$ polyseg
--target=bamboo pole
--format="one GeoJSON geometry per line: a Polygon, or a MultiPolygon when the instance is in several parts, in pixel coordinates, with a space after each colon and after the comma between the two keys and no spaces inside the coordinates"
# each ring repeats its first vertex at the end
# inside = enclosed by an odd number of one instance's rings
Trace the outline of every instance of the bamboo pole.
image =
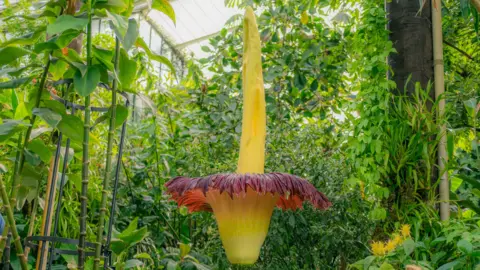
{"type": "Polygon", "coordinates": [[[450,190],[448,176],[448,172],[446,169],[446,164],[448,161],[448,157],[446,147],[446,125],[441,119],[443,118],[445,111],[445,99],[443,98],[444,88],[444,74],[443,51],[442,23],[441,12],[441,0],[432,0],[432,21],[433,43],[434,59],[435,97],[438,102],[438,111],[437,113],[440,137],[437,154],[440,177],[439,195],[440,199],[440,216],[441,220],[448,220],[450,215],[449,194],[450,190]]]}
{"type": "MultiPolygon", "coordinates": [[[[96,270],[100,269],[100,265],[101,249],[103,240],[103,236],[107,199],[107,191],[110,185],[111,171],[112,155],[113,143],[113,139],[115,131],[116,115],[116,107],[117,109],[116,98],[117,100],[116,93],[118,84],[116,79],[114,78],[112,88],[111,113],[107,143],[106,164],[103,183],[101,204],[100,208],[98,229],[97,234],[95,253],[94,264],[94,269],[96,270]]],[[[120,43],[118,38],[116,38],[115,55],[114,62],[115,70],[118,74],[119,59],[120,49],[120,43]]]]}
{"type": "MultiPolygon", "coordinates": [[[[45,223],[50,223],[46,226],[50,229],[52,220],[50,219],[47,220],[47,210],[49,207],[50,191],[53,191],[53,196],[55,196],[55,189],[51,189],[53,181],[53,172],[55,159],[53,156],[50,161],[50,165],[47,180],[44,209],[42,217],[42,223],[40,229],[40,235],[45,236],[50,236],[50,230],[45,231],[45,223]]],[[[45,269],[47,260],[46,259],[46,253],[42,254],[42,253],[38,251],[36,265],[36,269],[45,269]],[[40,265],[40,261],[42,261],[42,265],[40,265]]],[[[47,241],[45,244],[45,248],[43,247],[44,243],[41,241],[39,244],[38,249],[39,251],[43,249],[48,250],[49,244],[47,241]]]]}
{"type": "Polygon", "coordinates": [[[5,187],[3,180],[3,176],[4,175],[0,174],[0,191],[2,199],[7,215],[7,220],[10,225],[14,243],[21,266],[22,270],[27,270],[28,268],[27,261],[23,251],[22,245],[17,230],[13,214],[13,210],[9,201],[9,200],[5,187]]]}
{"type": "MultiPolygon", "coordinates": [[[[87,225],[87,197],[89,178],[89,142],[90,120],[90,94],[85,97],[84,131],[82,165],[82,184],[80,200],[81,204],[81,211],[79,221],[80,225],[80,229],[78,251],[78,269],[83,270],[86,258],[85,253],[86,239],[87,233],[86,229],[87,225]]],[[[87,7],[88,18],[87,31],[87,46],[86,50],[87,56],[87,65],[88,67],[92,65],[92,0],[87,0],[87,7]]]]}

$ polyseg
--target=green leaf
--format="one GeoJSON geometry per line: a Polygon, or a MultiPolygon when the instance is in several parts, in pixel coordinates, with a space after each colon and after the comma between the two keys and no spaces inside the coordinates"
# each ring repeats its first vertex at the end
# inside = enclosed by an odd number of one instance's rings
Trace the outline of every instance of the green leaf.
{"type": "Polygon", "coordinates": [[[458,189],[463,182],[463,180],[457,177],[453,176],[451,179],[451,185],[450,190],[454,192],[458,189]]]}
{"type": "Polygon", "coordinates": [[[68,66],[68,62],[67,64],[66,62],[61,60],[57,60],[56,62],[51,64],[49,68],[49,71],[52,76],[52,79],[55,81],[59,80],[67,70],[68,66]]]}
{"type": "Polygon", "coordinates": [[[8,64],[12,62],[21,57],[31,53],[31,52],[22,48],[9,46],[1,49],[0,50],[0,66],[3,66],[8,64]]]}
{"type": "Polygon", "coordinates": [[[152,8],[157,10],[165,14],[166,15],[172,20],[174,24],[176,24],[176,20],[175,13],[173,8],[168,0],[153,0],[152,4],[152,8]]]}
{"type": "Polygon", "coordinates": [[[470,254],[472,253],[473,249],[473,245],[467,240],[463,239],[457,242],[457,248],[465,254],[469,255],[470,254]]]}
{"type": "Polygon", "coordinates": [[[457,177],[468,183],[474,187],[475,188],[480,189],[480,180],[477,180],[473,178],[463,174],[460,174],[455,177],[457,177]]]}
{"type": "Polygon", "coordinates": [[[78,117],[73,115],[65,115],[58,124],[57,127],[65,136],[75,141],[79,142],[83,142],[84,133],[83,128],[84,128],[84,124],[82,120],[78,117]]]}
{"type": "Polygon", "coordinates": [[[25,77],[12,80],[4,82],[0,82],[0,89],[10,89],[17,88],[31,81],[33,77],[34,76],[28,76],[30,77],[25,77]]]}
{"type": "MultiPolygon", "coordinates": [[[[129,114],[127,106],[119,105],[117,103],[116,108],[115,127],[116,128],[117,128],[123,124],[126,120],[127,119],[129,114]]],[[[104,114],[98,118],[96,120],[92,126],[92,128],[93,128],[100,123],[106,120],[111,118],[112,111],[111,107],[106,114],[104,114]]]]}
{"type": "Polygon", "coordinates": [[[110,19],[109,23],[111,27],[114,31],[116,35],[119,40],[123,40],[127,32],[128,27],[128,23],[127,18],[124,17],[115,13],[111,13],[107,10],[106,12],[109,19],[110,19]]]}
{"type": "Polygon", "coordinates": [[[135,259],[131,259],[127,261],[126,262],[124,266],[124,269],[129,269],[131,268],[143,266],[143,262],[139,260],[135,259]]]}
{"type": "Polygon", "coordinates": [[[95,89],[100,81],[100,70],[98,66],[88,66],[84,75],[82,76],[81,70],[77,70],[74,76],[74,83],[75,89],[78,94],[83,97],[85,97],[91,94],[95,89]]]}
{"type": "Polygon", "coordinates": [[[129,59],[128,55],[125,50],[122,49],[120,54],[119,65],[118,78],[121,85],[121,89],[127,91],[131,90],[132,85],[136,78],[137,64],[135,60],[133,60],[129,59]]]}
{"type": "Polygon", "coordinates": [[[26,164],[25,165],[21,174],[21,185],[24,186],[32,188],[36,188],[38,186],[39,182],[41,179],[41,173],[35,168],[30,165],[26,164]]]}
{"type": "Polygon", "coordinates": [[[154,261],[153,260],[149,254],[147,253],[138,253],[140,254],[136,254],[134,257],[134,258],[139,259],[145,259],[150,260],[154,261]]]}
{"type": "Polygon", "coordinates": [[[5,47],[9,45],[19,45],[23,46],[27,45],[31,45],[37,42],[38,39],[42,36],[45,31],[45,27],[40,27],[35,31],[27,34],[23,36],[17,38],[13,38],[7,41],[0,45],[0,47],[5,47]]]}
{"type": "Polygon", "coordinates": [[[47,34],[52,35],[58,34],[70,29],[80,30],[84,29],[87,25],[88,23],[88,19],[86,18],[77,18],[70,15],[60,15],[53,23],[48,25],[47,28],[47,34]]]}
{"type": "Polygon", "coordinates": [[[147,227],[142,228],[126,234],[123,233],[116,237],[118,238],[113,239],[111,243],[112,249],[112,251],[116,253],[117,255],[121,253],[141,241],[147,236],[148,232],[147,227]]]}
{"type": "Polygon", "coordinates": [[[174,260],[169,260],[166,267],[166,270],[177,270],[178,262],[172,261],[174,260]]]}
{"type": "Polygon", "coordinates": [[[60,48],[64,48],[66,47],[76,38],[82,33],[80,30],[69,29],[69,30],[64,31],[61,35],[51,40],[53,42],[60,48]]]}
{"type": "Polygon", "coordinates": [[[25,127],[29,125],[23,123],[22,121],[4,120],[4,123],[0,125],[0,142],[2,142],[6,140],[16,133],[22,130],[25,127]]]}
{"type": "Polygon", "coordinates": [[[364,269],[369,269],[370,265],[375,261],[376,257],[377,256],[370,256],[366,257],[363,261],[363,265],[364,269]]]}
{"type": "Polygon", "coordinates": [[[380,269],[378,270],[395,270],[395,268],[390,264],[386,262],[384,262],[380,267],[380,269]]]}
{"type": "Polygon", "coordinates": [[[29,116],[30,115],[26,107],[24,102],[19,102],[19,103],[15,111],[14,118],[16,120],[22,120],[29,116]]]}
{"type": "Polygon", "coordinates": [[[59,114],[55,112],[48,108],[34,108],[32,112],[33,114],[38,116],[42,118],[48,125],[54,128],[57,127],[57,126],[62,119],[62,115],[59,114]]]}
{"type": "Polygon", "coordinates": [[[44,107],[48,108],[57,113],[57,114],[64,115],[66,114],[66,109],[64,104],[56,100],[45,100],[43,101],[44,107]]]}
{"type": "Polygon", "coordinates": [[[14,112],[15,110],[16,112],[16,109],[19,103],[19,98],[18,100],[17,92],[14,90],[12,90],[11,93],[11,104],[14,112]]]}
{"type": "Polygon", "coordinates": [[[112,51],[97,47],[94,47],[93,50],[93,54],[94,58],[98,60],[101,63],[109,70],[113,71],[114,70],[114,66],[112,62],[113,57],[113,53],[112,51]]]}
{"type": "Polygon", "coordinates": [[[455,136],[453,134],[449,133],[448,132],[447,139],[447,151],[449,159],[452,159],[454,154],[455,149],[454,148],[455,136]]]}
{"type": "Polygon", "coordinates": [[[39,156],[41,160],[45,163],[47,163],[49,162],[52,155],[50,150],[49,149],[44,143],[42,140],[37,138],[37,139],[31,141],[28,145],[28,149],[39,156]]]}
{"type": "Polygon", "coordinates": [[[131,18],[133,19],[129,19],[128,24],[128,28],[124,38],[120,39],[121,42],[125,50],[128,52],[130,49],[135,43],[137,39],[139,33],[138,29],[138,25],[135,19],[131,18]]]}
{"type": "Polygon", "coordinates": [[[466,109],[469,116],[471,118],[475,117],[476,113],[476,111],[477,103],[476,98],[470,98],[470,99],[463,102],[464,104],[465,109],[466,109]]]}
{"type": "Polygon", "coordinates": [[[403,247],[406,254],[408,256],[414,251],[415,247],[415,243],[410,237],[403,242],[403,247]]]}
{"type": "Polygon", "coordinates": [[[455,268],[455,267],[463,265],[465,263],[461,260],[459,259],[445,264],[439,267],[437,270],[450,270],[455,268]]]}
{"type": "Polygon", "coordinates": [[[171,72],[175,74],[175,69],[171,62],[165,57],[163,56],[152,53],[148,46],[145,42],[141,37],[138,37],[135,44],[137,45],[135,46],[142,48],[152,60],[154,60],[167,66],[168,66],[171,71],[171,72]]]}
{"type": "Polygon", "coordinates": [[[182,243],[179,243],[180,253],[180,257],[181,259],[185,257],[189,253],[191,249],[191,245],[182,243]]]}
{"type": "Polygon", "coordinates": [[[55,50],[60,49],[56,43],[47,41],[48,42],[43,42],[35,44],[33,51],[38,54],[38,53],[42,53],[40,52],[47,50],[51,51],[55,50]]]}

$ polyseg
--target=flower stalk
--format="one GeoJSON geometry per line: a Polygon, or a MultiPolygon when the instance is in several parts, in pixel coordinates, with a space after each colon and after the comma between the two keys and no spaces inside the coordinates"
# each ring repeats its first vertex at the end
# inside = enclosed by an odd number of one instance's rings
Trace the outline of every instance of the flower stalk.
{"type": "MultiPolygon", "coordinates": [[[[117,106],[116,99],[117,99],[116,94],[118,83],[114,77],[112,88],[111,112],[111,116],[109,125],[109,129],[107,141],[107,146],[106,163],[103,183],[101,205],[100,207],[99,220],[96,243],[94,263],[94,269],[96,270],[100,269],[100,265],[101,249],[103,241],[103,235],[106,211],[107,197],[107,191],[110,184],[112,158],[113,140],[115,131],[116,115],[116,110],[117,106]]],[[[120,48],[120,43],[118,38],[116,38],[115,53],[114,64],[115,72],[119,72],[118,71],[120,48]]]]}

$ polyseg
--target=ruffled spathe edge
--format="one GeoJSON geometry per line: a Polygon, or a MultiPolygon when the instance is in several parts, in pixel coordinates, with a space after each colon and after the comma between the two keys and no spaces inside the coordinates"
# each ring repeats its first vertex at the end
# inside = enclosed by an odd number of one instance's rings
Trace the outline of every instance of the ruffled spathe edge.
{"type": "Polygon", "coordinates": [[[190,212],[205,211],[212,211],[212,210],[206,199],[206,195],[209,190],[218,190],[220,193],[227,192],[232,199],[234,195],[240,196],[246,192],[248,187],[260,194],[279,194],[280,196],[276,204],[278,208],[295,210],[302,207],[303,201],[308,200],[316,209],[326,209],[331,206],[331,203],[325,195],[317,190],[313,185],[306,180],[297,176],[284,173],[246,174],[232,174],[217,174],[204,177],[194,178],[180,176],[169,181],[165,184],[167,191],[177,203],[180,206],[186,206],[190,212]]]}

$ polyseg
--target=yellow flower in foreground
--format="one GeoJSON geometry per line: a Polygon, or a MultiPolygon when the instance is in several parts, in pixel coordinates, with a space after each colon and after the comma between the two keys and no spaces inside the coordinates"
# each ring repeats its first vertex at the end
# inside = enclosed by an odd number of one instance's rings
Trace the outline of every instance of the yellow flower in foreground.
{"type": "Polygon", "coordinates": [[[387,254],[388,253],[394,250],[396,250],[394,249],[398,246],[397,245],[394,241],[395,240],[389,240],[385,246],[385,250],[387,254]]]}
{"type": "Polygon", "coordinates": [[[375,242],[371,243],[371,247],[373,255],[379,256],[384,255],[386,250],[385,251],[385,246],[383,242],[379,242],[373,241],[375,242]]]}
{"type": "Polygon", "coordinates": [[[403,237],[405,238],[409,236],[410,236],[410,225],[406,224],[405,224],[401,227],[400,231],[403,237]]]}
{"type": "Polygon", "coordinates": [[[397,246],[403,243],[403,240],[401,236],[397,234],[394,234],[391,241],[396,245],[394,246],[397,246]]]}

